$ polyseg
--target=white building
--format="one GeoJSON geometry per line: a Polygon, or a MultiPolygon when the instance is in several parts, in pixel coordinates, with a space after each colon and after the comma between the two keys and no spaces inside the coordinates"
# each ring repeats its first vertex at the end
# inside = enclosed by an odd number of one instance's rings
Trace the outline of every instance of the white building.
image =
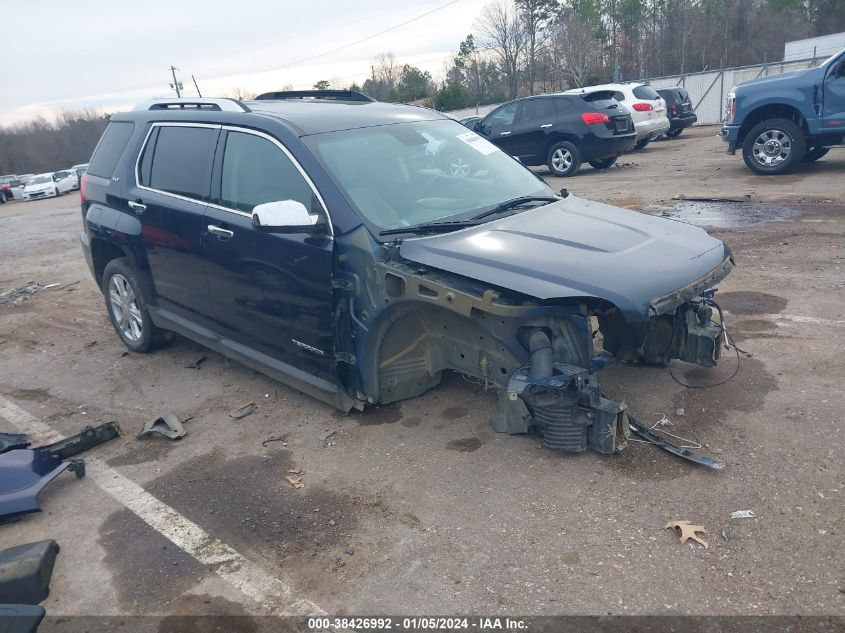
{"type": "Polygon", "coordinates": [[[824,59],[845,48],[845,32],[833,34],[788,42],[785,43],[784,62],[816,58],[824,59]]]}

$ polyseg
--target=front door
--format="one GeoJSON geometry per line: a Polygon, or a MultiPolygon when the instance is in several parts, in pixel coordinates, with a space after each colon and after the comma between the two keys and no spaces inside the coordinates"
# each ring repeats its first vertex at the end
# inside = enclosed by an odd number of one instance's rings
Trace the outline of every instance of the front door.
{"type": "Polygon", "coordinates": [[[218,327],[224,335],[282,362],[334,382],[334,335],[332,313],[332,278],[333,244],[327,214],[315,189],[280,143],[261,133],[230,129],[223,132],[215,161],[212,203],[206,210],[204,233],[208,284],[218,327]],[[314,214],[321,216],[320,230],[285,233],[265,233],[252,228],[252,210],[259,204],[286,200],[301,202],[314,214]]]}
{"type": "Polygon", "coordinates": [[[142,224],[142,236],[159,306],[196,322],[210,324],[212,313],[201,242],[205,209],[210,193],[211,172],[220,126],[189,124],[155,124],[148,136],[138,168],[137,179],[130,179],[125,195],[130,211],[137,214],[142,224]]]}
{"type": "Polygon", "coordinates": [[[845,54],[831,64],[831,68],[827,71],[824,82],[823,101],[823,129],[827,132],[838,132],[845,133],[845,54]]]}
{"type": "Polygon", "coordinates": [[[514,124],[519,106],[519,102],[511,102],[500,107],[492,112],[480,122],[477,128],[478,132],[510,155],[515,155],[514,149],[514,145],[511,138],[514,130],[514,124]]]}

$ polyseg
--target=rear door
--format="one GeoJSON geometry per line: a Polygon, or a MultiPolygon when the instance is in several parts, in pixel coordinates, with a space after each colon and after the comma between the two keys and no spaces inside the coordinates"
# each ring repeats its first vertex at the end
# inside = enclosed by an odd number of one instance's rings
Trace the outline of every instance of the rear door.
{"type": "Polygon", "coordinates": [[[213,197],[205,216],[205,247],[208,280],[217,324],[226,336],[271,357],[335,383],[334,332],[332,314],[332,276],[333,238],[325,207],[316,189],[287,149],[271,136],[245,129],[225,128],[220,141],[214,172],[213,197]],[[318,232],[266,233],[252,227],[252,210],[259,204],[287,200],[301,201],[312,214],[321,215],[323,230],[318,232]]]}
{"type": "Polygon", "coordinates": [[[211,172],[220,126],[216,125],[185,123],[153,123],[136,166],[136,178],[127,187],[125,195],[129,206],[138,216],[142,224],[143,241],[159,305],[195,322],[211,324],[212,310],[203,257],[204,215],[210,193],[211,172]]]}
{"type": "Polygon", "coordinates": [[[511,137],[508,141],[512,154],[518,157],[526,164],[545,163],[545,149],[555,129],[556,115],[554,103],[551,98],[540,97],[538,98],[530,98],[522,101],[511,137]]]}
{"type": "Polygon", "coordinates": [[[845,54],[837,61],[833,62],[825,77],[823,92],[823,130],[830,132],[838,132],[845,133],[845,54]]]}

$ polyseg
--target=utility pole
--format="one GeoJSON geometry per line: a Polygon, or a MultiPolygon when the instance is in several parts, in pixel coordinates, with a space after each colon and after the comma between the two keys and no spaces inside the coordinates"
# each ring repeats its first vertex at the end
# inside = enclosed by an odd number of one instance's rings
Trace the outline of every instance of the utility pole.
{"type": "Polygon", "coordinates": [[[182,84],[176,80],[175,71],[179,69],[171,65],[170,69],[173,77],[173,83],[169,85],[177,92],[177,98],[181,98],[181,92],[182,84]]]}
{"type": "Polygon", "coordinates": [[[202,96],[196,80],[193,74],[191,76],[196,89],[199,97],[202,98],[202,96]]]}

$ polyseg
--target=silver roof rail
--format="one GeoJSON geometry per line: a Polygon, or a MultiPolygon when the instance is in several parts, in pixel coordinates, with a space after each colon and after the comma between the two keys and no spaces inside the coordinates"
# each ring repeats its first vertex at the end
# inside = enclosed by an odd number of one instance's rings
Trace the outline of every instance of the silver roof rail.
{"type": "Polygon", "coordinates": [[[152,110],[167,110],[171,111],[180,110],[200,110],[234,112],[250,112],[251,110],[241,102],[237,100],[229,98],[169,98],[165,99],[156,99],[139,104],[134,109],[135,111],[152,110]]]}

